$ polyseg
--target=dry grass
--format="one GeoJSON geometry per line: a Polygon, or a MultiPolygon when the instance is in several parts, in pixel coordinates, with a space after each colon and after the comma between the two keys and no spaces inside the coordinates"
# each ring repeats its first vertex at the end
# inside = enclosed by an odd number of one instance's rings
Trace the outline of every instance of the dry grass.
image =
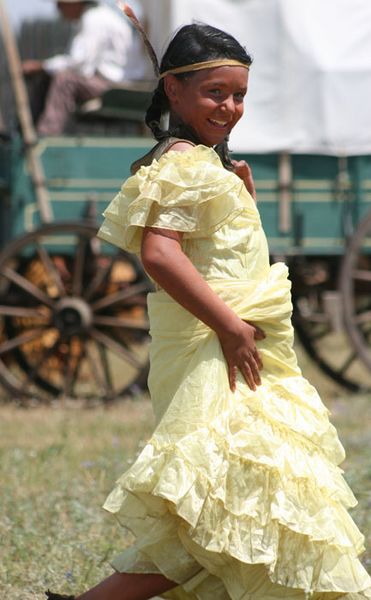
{"type": "Polygon", "coordinates": [[[1,407],[1,475],[2,487],[0,517],[0,597],[9,600],[29,600],[43,597],[42,591],[47,587],[63,592],[86,588],[111,572],[108,562],[110,557],[130,541],[127,534],[117,527],[115,520],[100,508],[114,481],[128,465],[151,430],[152,420],[149,400],[128,401],[107,410],[97,407],[91,410],[41,407],[27,410],[8,406],[1,407]]]}
{"type": "MultiPolygon", "coordinates": [[[[9,600],[29,600],[43,597],[42,591],[48,587],[68,594],[86,588],[111,572],[108,561],[114,553],[130,542],[129,536],[116,526],[115,520],[100,508],[115,479],[130,463],[150,433],[153,421],[149,401],[145,397],[132,401],[126,401],[108,408],[96,407],[89,409],[56,406],[25,409],[6,404],[0,406],[1,440],[0,446],[2,487],[0,517],[0,597],[9,600]]],[[[301,355],[304,372],[319,389],[333,416],[333,421],[347,450],[346,476],[359,499],[359,504],[352,515],[366,535],[369,551],[364,557],[366,566],[371,567],[371,469],[370,442],[371,398],[364,396],[349,396],[318,374],[317,370],[301,355]]]]}

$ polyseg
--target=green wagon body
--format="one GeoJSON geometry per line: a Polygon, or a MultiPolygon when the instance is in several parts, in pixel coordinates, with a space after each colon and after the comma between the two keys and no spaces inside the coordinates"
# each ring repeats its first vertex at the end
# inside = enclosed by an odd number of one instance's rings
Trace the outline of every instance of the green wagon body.
{"type": "MultiPolygon", "coordinates": [[[[289,223],[286,231],[282,231],[280,226],[281,194],[279,171],[279,154],[253,155],[236,154],[234,158],[247,160],[252,167],[257,189],[260,213],[273,255],[340,255],[344,253],[345,239],[352,229],[371,208],[371,155],[347,158],[347,170],[345,174],[339,172],[339,159],[335,157],[315,155],[291,155],[292,180],[289,187],[289,223]]],[[[153,144],[151,139],[142,138],[60,137],[41,140],[37,147],[45,172],[53,214],[55,221],[84,218],[88,202],[95,202],[98,218],[110,200],[130,173],[130,164],[150,149],[153,144]]],[[[41,225],[32,182],[29,176],[21,142],[14,142],[1,145],[0,150],[1,229],[1,246],[12,238],[41,225]]]]}
{"type": "Polygon", "coordinates": [[[287,232],[280,231],[280,208],[279,157],[276,153],[267,155],[236,155],[236,159],[246,159],[252,166],[258,194],[259,209],[272,254],[293,256],[298,255],[341,255],[345,252],[346,238],[350,231],[371,208],[371,156],[347,158],[347,174],[339,173],[339,159],[335,157],[316,155],[291,155],[292,183],[289,190],[289,227],[287,232]]]}

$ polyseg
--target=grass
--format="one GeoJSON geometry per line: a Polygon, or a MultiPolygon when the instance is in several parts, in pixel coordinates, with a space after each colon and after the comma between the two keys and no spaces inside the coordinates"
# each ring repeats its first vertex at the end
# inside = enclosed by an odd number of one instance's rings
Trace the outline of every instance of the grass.
{"type": "Polygon", "coordinates": [[[43,597],[42,591],[47,588],[67,593],[88,587],[112,571],[108,563],[110,557],[131,540],[117,525],[114,518],[100,508],[114,481],[130,463],[153,426],[149,400],[134,401],[127,401],[108,410],[97,407],[91,410],[81,409],[40,407],[27,410],[6,406],[1,407],[1,476],[2,486],[0,516],[0,598],[29,600],[43,597]]]}
{"type": "MultiPolygon", "coordinates": [[[[37,406],[27,409],[8,404],[0,405],[1,500],[0,513],[0,597],[9,600],[32,600],[43,598],[43,590],[49,587],[62,593],[72,593],[86,588],[112,572],[108,562],[112,556],[130,542],[130,536],[116,525],[115,519],[100,508],[115,479],[131,462],[150,434],[153,424],[151,408],[147,397],[119,403],[107,409],[97,406],[88,410],[77,406],[37,406]]],[[[370,451],[371,433],[368,426],[371,420],[371,398],[366,395],[348,395],[322,377],[314,367],[300,353],[300,360],[305,375],[316,385],[332,414],[332,419],[347,450],[346,476],[360,502],[353,512],[353,517],[366,536],[368,550],[363,557],[366,567],[371,570],[371,460],[370,451]]]]}

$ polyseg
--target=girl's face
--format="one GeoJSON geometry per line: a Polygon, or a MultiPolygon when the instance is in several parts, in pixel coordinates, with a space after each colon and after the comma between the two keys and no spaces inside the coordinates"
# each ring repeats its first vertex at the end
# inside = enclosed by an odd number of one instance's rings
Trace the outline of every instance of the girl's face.
{"type": "Polygon", "coordinates": [[[172,75],[165,76],[165,90],[169,100],[171,109],[184,123],[192,127],[202,144],[209,146],[213,146],[223,141],[243,115],[244,107],[244,98],[247,92],[248,76],[248,70],[243,67],[235,66],[223,66],[197,71],[188,78],[181,80],[172,75]]]}

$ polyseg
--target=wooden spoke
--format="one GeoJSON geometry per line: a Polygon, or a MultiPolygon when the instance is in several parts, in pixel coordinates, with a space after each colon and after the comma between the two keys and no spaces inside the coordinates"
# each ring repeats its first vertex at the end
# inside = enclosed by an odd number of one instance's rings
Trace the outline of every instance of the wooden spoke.
{"type": "Polygon", "coordinates": [[[149,321],[147,320],[132,319],[99,315],[95,315],[93,318],[93,323],[96,325],[135,330],[145,331],[149,331],[149,321]]]}
{"type": "Polygon", "coordinates": [[[78,296],[82,294],[83,282],[83,275],[86,257],[87,249],[87,242],[85,238],[79,237],[77,248],[74,259],[74,264],[72,286],[72,293],[74,296],[78,296]]]}
{"type": "Polygon", "coordinates": [[[57,339],[54,343],[50,348],[45,349],[41,356],[35,365],[31,368],[26,371],[26,378],[21,386],[20,391],[22,394],[26,392],[30,384],[35,382],[39,376],[40,371],[47,361],[55,352],[60,342],[60,338],[59,335],[57,339]]]}
{"type": "Polygon", "coordinates": [[[132,285],[120,291],[102,298],[92,303],[92,308],[95,312],[114,305],[130,298],[134,296],[142,294],[148,291],[148,284],[145,282],[132,285]]]}
{"type": "Polygon", "coordinates": [[[108,357],[106,348],[101,344],[98,345],[98,350],[100,357],[101,364],[102,370],[104,377],[104,388],[106,392],[107,397],[112,397],[113,389],[113,384],[111,371],[109,365],[108,357]]]}
{"type": "Polygon", "coordinates": [[[96,274],[88,285],[86,289],[83,293],[84,300],[90,300],[90,299],[108,277],[113,265],[113,259],[111,258],[107,266],[97,269],[96,274]]]}
{"type": "Polygon", "coordinates": [[[310,336],[310,337],[312,341],[317,341],[322,339],[328,335],[330,331],[329,327],[328,326],[324,326],[320,331],[311,333],[310,336]]]}
{"type": "Polygon", "coordinates": [[[27,279],[18,273],[14,269],[5,266],[2,271],[2,275],[3,275],[17,286],[25,291],[29,295],[43,304],[52,308],[54,304],[53,300],[49,298],[46,294],[31,282],[27,279]]]}
{"type": "Polygon", "coordinates": [[[0,343],[0,356],[23,345],[36,339],[41,336],[44,331],[44,328],[38,328],[24,333],[23,333],[16,337],[5,341],[0,343]]]}
{"type": "Polygon", "coordinates": [[[70,338],[66,341],[69,350],[67,356],[65,357],[63,371],[63,397],[70,397],[73,393],[74,386],[76,382],[79,367],[80,363],[80,354],[78,358],[72,355],[72,339],[70,338]]]}
{"type": "Polygon", "coordinates": [[[127,350],[119,343],[101,331],[95,328],[90,329],[90,334],[92,338],[103,345],[114,353],[118,355],[135,368],[138,369],[142,368],[142,362],[137,358],[132,353],[127,350]]]}
{"type": "Polygon", "coordinates": [[[354,350],[347,358],[343,364],[339,367],[338,368],[338,372],[339,374],[343,374],[347,372],[350,367],[354,362],[357,358],[357,354],[354,350]]]}
{"type": "Polygon", "coordinates": [[[4,317],[8,316],[9,317],[32,318],[38,319],[42,318],[46,318],[46,315],[38,309],[35,309],[22,306],[16,306],[0,305],[0,316],[4,317]]]}
{"type": "Polygon", "coordinates": [[[62,297],[66,295],[66,291],[64,286],[60,275],[49,254],[44,247],[38,242],[36,245],[37,252],[47,274],[53,282],[56,287],[59,294],[62,297]]]}
{"type": "Polygon", "coordinates": [[[107,363],[106,352],[106,348],[102,346],[99,342],[94,341],[95,346],[100,357],[104,356],[103,361],[99,362],[96,355],[93,351],[92,345],[89,342],[86,347],[86,357],[92,377],[96,384],[98,388],[103,390],[106,395],[108,395],[113,392],[112,387],[106,383],[111,381],[109,373],[107,375],[107,363]]]}

